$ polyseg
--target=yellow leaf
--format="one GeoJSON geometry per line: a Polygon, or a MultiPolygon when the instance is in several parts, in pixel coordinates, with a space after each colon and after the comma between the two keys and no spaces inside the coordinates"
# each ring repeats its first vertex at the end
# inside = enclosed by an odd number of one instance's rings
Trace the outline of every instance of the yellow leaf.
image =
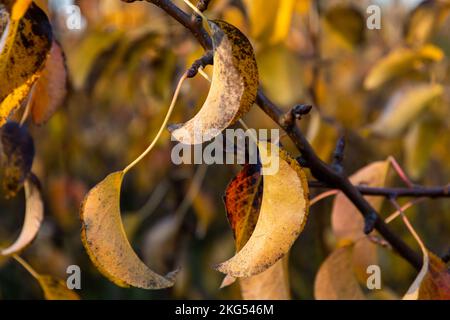
{"type": "Polygon", "coordinates": [[[370,130],[377,135],[384,137],[393,137],[397,136],[403,132],[405,128],[409,126],[431,102],[443,95],[444,89],[442,85],[438,84],[418,84],[404,88],[395,94],[390,100],[387,106],[380,117],[370,126],[370,130]]]}
{"type": "Polygon", "coordinates": [[[330,254],[320,267],[315,279],[314,288],[314,295],[317,300],[364,300],[365,296],[354,275],[352,263],[352,250],[353,246],[346,246],[337,249],[330,254]]]}
{"type": "Polygon", "coordinates": [[[247,113],[255,101],[258,87],[258,71],[252,46],[246,37],[235,27],[223,21],[209,21],[214,47],[214,63],[213,76],[209,93],[207,98],[199,112],[192,119],[185,123],[172,126],[172,136],[177,140],[185,144],[196,144],[211,140],[223,130],[237,121],[243,114],[247,113]]]}
{"type": "Polygon", "coordinates": [[[32,1],[33,0],[16,0],[12,8],[12,12],[11,17],[12,20],[20,20],[23,16],[27,10],[30,5],[32,1]]]}
{"type": "Polygon", "coordinates": [[[235,277],[251,277],[266,270],[287,254],[296,239],[303,229],[308,214],[308,187],[305,175],[297,162],[288,156],[282,149],[278,159],[278,154],[274,156],[273,151],[279,149],[271,143],[271,157],[268,156],[269,149],[265,143],[259,142],[260,155],[263,166],[263,191],[262,202],[258,220],[253,233],[241,250],[232,258],[216,266],[216,270],[235,277]],[[270,172],[269,168],[273,166],[273,161],[278,161],[278,171],[270,172]]]}
{"type": "Polygon", "coordinates": [[[271,36],[270,43],[273,44],[278,43],[284,41],[287,37],[290,30],[292,18],[297,0],[284,0],[280,1],[274,27],[273,32],[271,36]]]}
{"type": "Polygon", "coordinates": [[[64,55],[60,46],[56,41],[53,41],[49,56],[46,61],[44,69],[40,77],[36,83],[32,96],[31,105],[31,112],[34,124],[42,124],[49,120],[58,107],[61,106],[65,98],[67,91],[66,87],[67,83],[67,73],[64,55]]]}
{"type": "Polygon", "coordinates": [[[64,281],[56,279],[50,276],[44,275],[40,275],[37,279],[40,285],[44,292],[45,299],[50,300],[79,300],[79,297],[74,291],[67,288],[67,284],[64,281]]]}
{"type": "Polygon", "coordinates": [[[420,65],[428,61],[439,61],[443,59],[444,54],[440,48],[429,44],[417,49],[413,49],[402,47],[393,50],[386,56],[377,61],[370,70],[364,81],[364,87],[369,90],[377,88],[388,81],[415,69],[420,65]]]}
{"type": "Polygon", "coordinates": [[[439,125],[436,120],[426,119],[421,119],[414,123],[408,131],[404,140],[405,164],[406,169],[410,177],[416,180],[420,179],[430,163],[431,151],[434,145],[438,140],[437,138],[439,125]]]}
{"type": "Polygon", "coordinates": [[[406,31],[405,37],[407,42],[412,45],[420,45],[427,41],[436,30],[444,21],[450,10],[450,3],[443,1],[422,1],[408,16],[405,29],[406,31]]]}
{"type": "Polygon", "coordinates": [[[67,61],[69,69],[69,74],[76,89],[80,89],[84,87],[88,77],[98,57],[107,50],[113,47],[119,40],[123,34],[119,31],[108,31],[110,32],[93,31],[88,34],[88,36],[81,41],[76,50],[66,52],[67,56],[67,61]]]}
{"type": "Polygon", "coordinates": [[[366,27],[364,18],[361,12],[356,8],[352,6],[347,6],[337,5],[326,11],[324,16],[325,30],[330,34],[341,44],[345,47],[351,48],[363,42],[365,37],[365,31],[366,27]]]}
{"type": "Polygon", "coordinates": [[[37,280],[43,291],[45,299],[50,300],[78,300],[81,298],[74,291],[69,289],[64,281],[60,280],[48,275],[42,275],[37,272],[23,259],[17,255],[13,255],[14,259],[18,262],[37,280]]]}
{"type": "Polygon", "coordinates": [[[318,112],[314,112],[311,116],[311,119],[309,123],[307,134],[307,138],[310,142],[314,149],[317,155],[324,161],[328,161],[334,149],[337,138],[337,132],[336,127],[322,120],[320,115],[318,112]]]}
{"type": "Polygon", "coordinates": [[[91,190],[86,197],[83,203],[81,211],[82,227],[82,241],[92,261],[102,274],[119,286],[125,287],[132,286],[147,289],[160,289],[169,287],[174,284],[173,274],[166,277],[157,274],[148,268],[140,259],[133,250],[126,236],[122,222],[120,212],[120,191],[124,173],[120,171],[111,174],[91,190]]]}
{"type": "Polygon", "coordinates": [[[257,59],[260,73],[261,83],[268,96],[272,97],[275,103],[279,103],[283,106],[290,106],[304,97],[304,86],[302,76],[303,71],[299,60],[296,55],[282,44],[274,46],[268,47],[259,52],[257,59]]]}
{"type": "Polygon", "coordinates": [[[277,22],[277,15],[279,3],[283,1],[277,0],[273,0],[269,1],[263,0],[244,0],[244,4],[245,4],[250,21],[251,33],[252,37],[256,39],[261,39],[264,37],[271,37],[267,35],[270,35],[273,31],[273,27],[276,20],[277,22]]]}
{"type": "Polygon", "coordinates": [[[40,228],[44,213],[42,199],[38,185],[29,177],[24,184],[25,189],[26,207],[24,223],[20,234],[16,241],[10,246],[1,251],[1,255],[11,255],[16,254],[25,249],[35,238],[40,228]]]}
{"type": "MultiPolygon", "coordinates": [[[[359,239],[365,237],[364,231],[364,218],[350,200],[341,192],[335,198],[331,215],[331,220],[333,232],[336,237],[339,241],[348,240],[355,242],[359,239]]],[[[372,187],[384,187],[389,167],[389,161],[385,160],[372,163],[359,170],[350,177],[351,184],[358,185],[360,184],[372,187]]],[[[379,210],[383,201],[383,197],[367,196],[365,198],[372,206],[375,210],[379,210]]]]}
{"type": "Polygon", "coordinates": [[[246,300],[290,300],[290,293],[288,273],[288,261],[287,256],[276,262],[275,264],[265,271],[261,273],[248,278],[241,278],[239,281],[241,288],[242,297],[246,300]]]}
{"type": "MultiPolygon", "coordinates": [[[[228,219],[234,234],[236,247],[237,251],[241,250],[247,242],[254,231],[258,218],[261,205],[263,190],[262,178],[259,165],[246,164],[243,168],[230,183],[227,187],[224,199],[228,219]]],[[[244,299],[248,300],[271,299],[269,300],[280,299],[285,300],[290,298],[290,292],[288,279],[287,260],[287,256],[277,262],[271,267],[265,271],[251,277],[239,279],[242,295],[244,299]]],[[[231,284],[237,279],[227,274],[222,283],[221,288],[231,284]]]]}
{"type": "Polygon", "coordinates": [[[33,84],[39,77],[39,73],[44,65],[51,46],[52,38],[52,33],[50,24],[46,15],[40,8],[32,3],[22,20],[16,20],[10,19],[0,41],[0,127],[4,124],[11,113],[17,109],[27,96],[33,84]]]}

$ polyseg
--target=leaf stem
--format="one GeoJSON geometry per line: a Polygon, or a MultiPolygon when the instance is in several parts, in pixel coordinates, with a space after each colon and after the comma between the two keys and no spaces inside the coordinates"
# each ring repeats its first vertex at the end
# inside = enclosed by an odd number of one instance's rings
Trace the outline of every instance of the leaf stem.
{"type": "Polygon", "coordinates": [[[172,113],[176,103],[181,87],[184,81],[185,81],[187,77],[187,73],[186,71],[180,79],[177,86],[173,97],[165,118],[155,138],[154,139],[144,152],[139,156],[122,171],[124,175],[132,168],[144,158],[153,148],[156,144],[161,135],[166,127],[170,117],[172,113]]]}
{"type": "Polygon", "coordinates": [[[14,257],[13,258],[23,266],[34,278],[38,280],[40,277],[40,275],[24,260],[19,256],[16,254],[12,256],[14,257]]]}
{"type": "Polygon", "coordinates": [[[24,112],[20,121],[20,126],[23,126],[27,119],[30,113],[32,105],[33,98],[35,91],[36,83],[33,85],[27,100],[26,108],[25,108],[24,112]]]}
{"type": "Polygon", "coordinates": [[[194,5],[188,0],[183,0],[189,7],[205,21],[208,21],[208,18],[194,5]]]}

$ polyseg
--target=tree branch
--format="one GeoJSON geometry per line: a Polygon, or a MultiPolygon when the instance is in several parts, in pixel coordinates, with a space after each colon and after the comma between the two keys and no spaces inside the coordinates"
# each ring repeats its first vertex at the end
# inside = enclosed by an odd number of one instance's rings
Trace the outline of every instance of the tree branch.
{"type": "MultiPolygon", "coordinates": [[[[316,179],[324,183],[329,187],[341,190],[359,210],[365,219],[365,232],[369,233],[375,228],[390,244],[399,254],[418,270],[420,270],[422,263],[421,256],[410,248],[402,239],[392,232],[364,197],[357,187],[355,187],[343,173],[334,171],[331,167],[319,158],[299,128],[283,121],[284,112],[269,99],[260,88],[258,91],[256,102],[260,108],[276,122],[288,135],[300,152],[312,174],[316,179]]],[[[166,0],[146,0],[162,9],[190,31],[205,50],[212,50],[212,43],[210,37],[202,25],[197,23],[191,19],[191,15],[187,14],[176,6],[172,1],[166,0]]],[[[127,2],[133,2],[136,0],[121,0],[127,2]]]]}
{"type": "MultiPolygon", "coordinates": [[[[403,188],[392,187],[394,188],[378,187],[370,187],[362,185],[353,186],[362,194],[365,195],[377,196],[381,196],[389,198],[392,197],[396,198],[403,197],[424,197],[433,198],[446,197],[450,197],[450,185],[437,187],[427,187],[419,186],[411,188],[407,187],[403,188]]],[[[310,188],[315,188],[332,189],[333,187],[326,184],[320,181],[310,181],[309,184],[310,188]]]]}

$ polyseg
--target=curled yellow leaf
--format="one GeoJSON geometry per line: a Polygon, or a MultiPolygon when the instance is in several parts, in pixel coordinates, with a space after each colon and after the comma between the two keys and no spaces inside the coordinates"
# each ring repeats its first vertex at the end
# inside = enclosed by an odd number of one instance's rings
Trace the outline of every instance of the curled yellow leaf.
{"type": "Polygon", "coordinates": [[[82,229],[82,242],[92,261],[102,274],[119,286],[126,287],[132,286],[147,289],[160,289],[169,287],[174,284],[173,273],[169,276],[164,277],[149,269],[141,260],[134,251],[127,239],[120,215],[120,191],[124,173],[122,170],[109,175],[89,192],[84,201],[81,209],[82,229]]]}
{"type": "Polygon", "coordinates": [[[258,74],[256,62],[252,46],[248,39],[235,27],[223,21],[208,21],[212,34],[214,49],[214,65],[212,81],[209,93],[201,109],[192,119],[185,123],[171,126],[172,136],[177,140],[185,144],[198,144],[212,139],[223,130],[234,123],[249,110],[255,101],[258,87],[258,74]]]}
{"type": "MultiPolygon", "coordinates": [[[[280,157],[268,156],[269,152],[266,145],[260,141],[259,146],[261,161],[263,165],[263,191],[262,202],[258,220],[254,231],[242,249],[230,259],[216,266],[216,270],[235,277],[249,277],[260,273],[271,267],[287,253],[302,230],[306,221],[308,210],[308,187],[305,175],[297,162],[288,156],[286,152],[280,150],[280,157]],[[278,161],[278,171],[270,170],[269,164],[273,164],[274,159],[278,161]]],[[[273,144],[270,152],[277,148],[273,144]]]]}

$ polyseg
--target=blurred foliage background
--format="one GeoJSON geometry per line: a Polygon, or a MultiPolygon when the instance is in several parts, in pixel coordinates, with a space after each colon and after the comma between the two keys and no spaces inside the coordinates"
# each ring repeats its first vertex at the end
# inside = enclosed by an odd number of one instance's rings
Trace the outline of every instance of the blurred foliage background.
{"type": "MultiPolygon", "coordinates": [[[[91,263],[80,241],[79,206],[86,192],[109,173],[123,167],[144,150],[158,129],[170,101],[177,79],[204,51],[187,31],[158,8],[144,1],[128,4],[115,0],[41,1],[35,1],[47,11],[67,58],[70,87],[66,102],[44,127],[30,127],[37,151],[33,170],[41,180],[45,203],[45,221],[38,237],[23,255],[35,269],[65,279],[67,265],[78,264],[82,271],[82,289],[79,293],[83,299],[178,298],[198,299],[215,298],[240,298],[237,284],[219,290],[223,276],[210,267],[234,254],[233,236],[227,222],[222,197],[227,184],[240,168],[232,165],[209,165],[202,184],[180,227],[173,217],[185,197],[197,168],[193,165],[173,165],[170,159],[172,143],[166,131],[156,149],[125,178],[121,204],[128,235],[136,251],[151,268],[162,274],[181,266],[181,270],[174,288],[158,291],[119,288],[100,275],[91,263]],[[77,4],[82,10],[82,30],[69,30],[66,25],[68,14],[63,7],[68,4],[77,4]]],[[[446,185],[450,180],[450,22],[444,2],[428,1],[418,7],[419,1],[320,1],[319,5],[309,0],[280,1],[213,0],[206,14],[211,18],[221,18],[237,26],[249,37],[255,47],[262,86],[270,98],[287,110],[297,103],[312,103],[316,108],[299,123],[322,159],[329,161],[338,137],[345,132],[347,140],[344,168],[348,175],[370,162],[394,156],[416,183],[427,185],[446,185]],[[417,99],[408,95],[418,86],[432,83],[442,85],[445,91],[431,103],[417,108],[403,108],[392,123],[384,123],[378,131],[376,122],[392,108],[392,99],[417,99]],[[382,70],[386,78],[367,85],[369,70],[398,49],[396,61],[382,70]],[[370,30],[366,27],[367,7],[372,4],[381,5],[381,29],[370,30]],[[417,52],[430,45],[425,54],[417,52]]],[[[289,268],[293,299],[313,299],[313,285],[317,268],[337,243],[329,229],[332,199],[328,198],[313,207],[305,229],[291,250],[289,268]]],[[[438,255],[447,252],[450,241],[450,200],[434,199],[423,202],[408,211],[408,215],[427,246],[438,255]]],[[[0,299],[25,299],[42,297],[39,287],[25,270],[12,260],[0,258],[0,299]]],[[[383,287],[373,298],[389,298],[401,296],[417,274],[406,262],[387,250],[382,250],[381,256],[383,287]]],[[[171,123],[179,123],[192,117],[206,96],[210,85],[203,78],[197,77],[185,82],[171,123]]],[[[10,243],[17,236],[23,219],[24,205],[23,192],[13,199],[0,199],[0,245],[10,243]]],[[[274,128],[274,123],[255,106],[244,120],[253,128],[274,128]]],[[[392,223],[392,228],[419,252],[417,245],[400,220],[392,223]]],[[[396,210],[386,200],[380,215],[385,216],[396,210]]],[[[282,140],[294,156],[298,155],[287,139],[282,140]]],[[[389,186],[403,185],[393,174],[389,186]]],[[[189,11],[182,1],[174,1],[182,8],[189,11]]]]}

